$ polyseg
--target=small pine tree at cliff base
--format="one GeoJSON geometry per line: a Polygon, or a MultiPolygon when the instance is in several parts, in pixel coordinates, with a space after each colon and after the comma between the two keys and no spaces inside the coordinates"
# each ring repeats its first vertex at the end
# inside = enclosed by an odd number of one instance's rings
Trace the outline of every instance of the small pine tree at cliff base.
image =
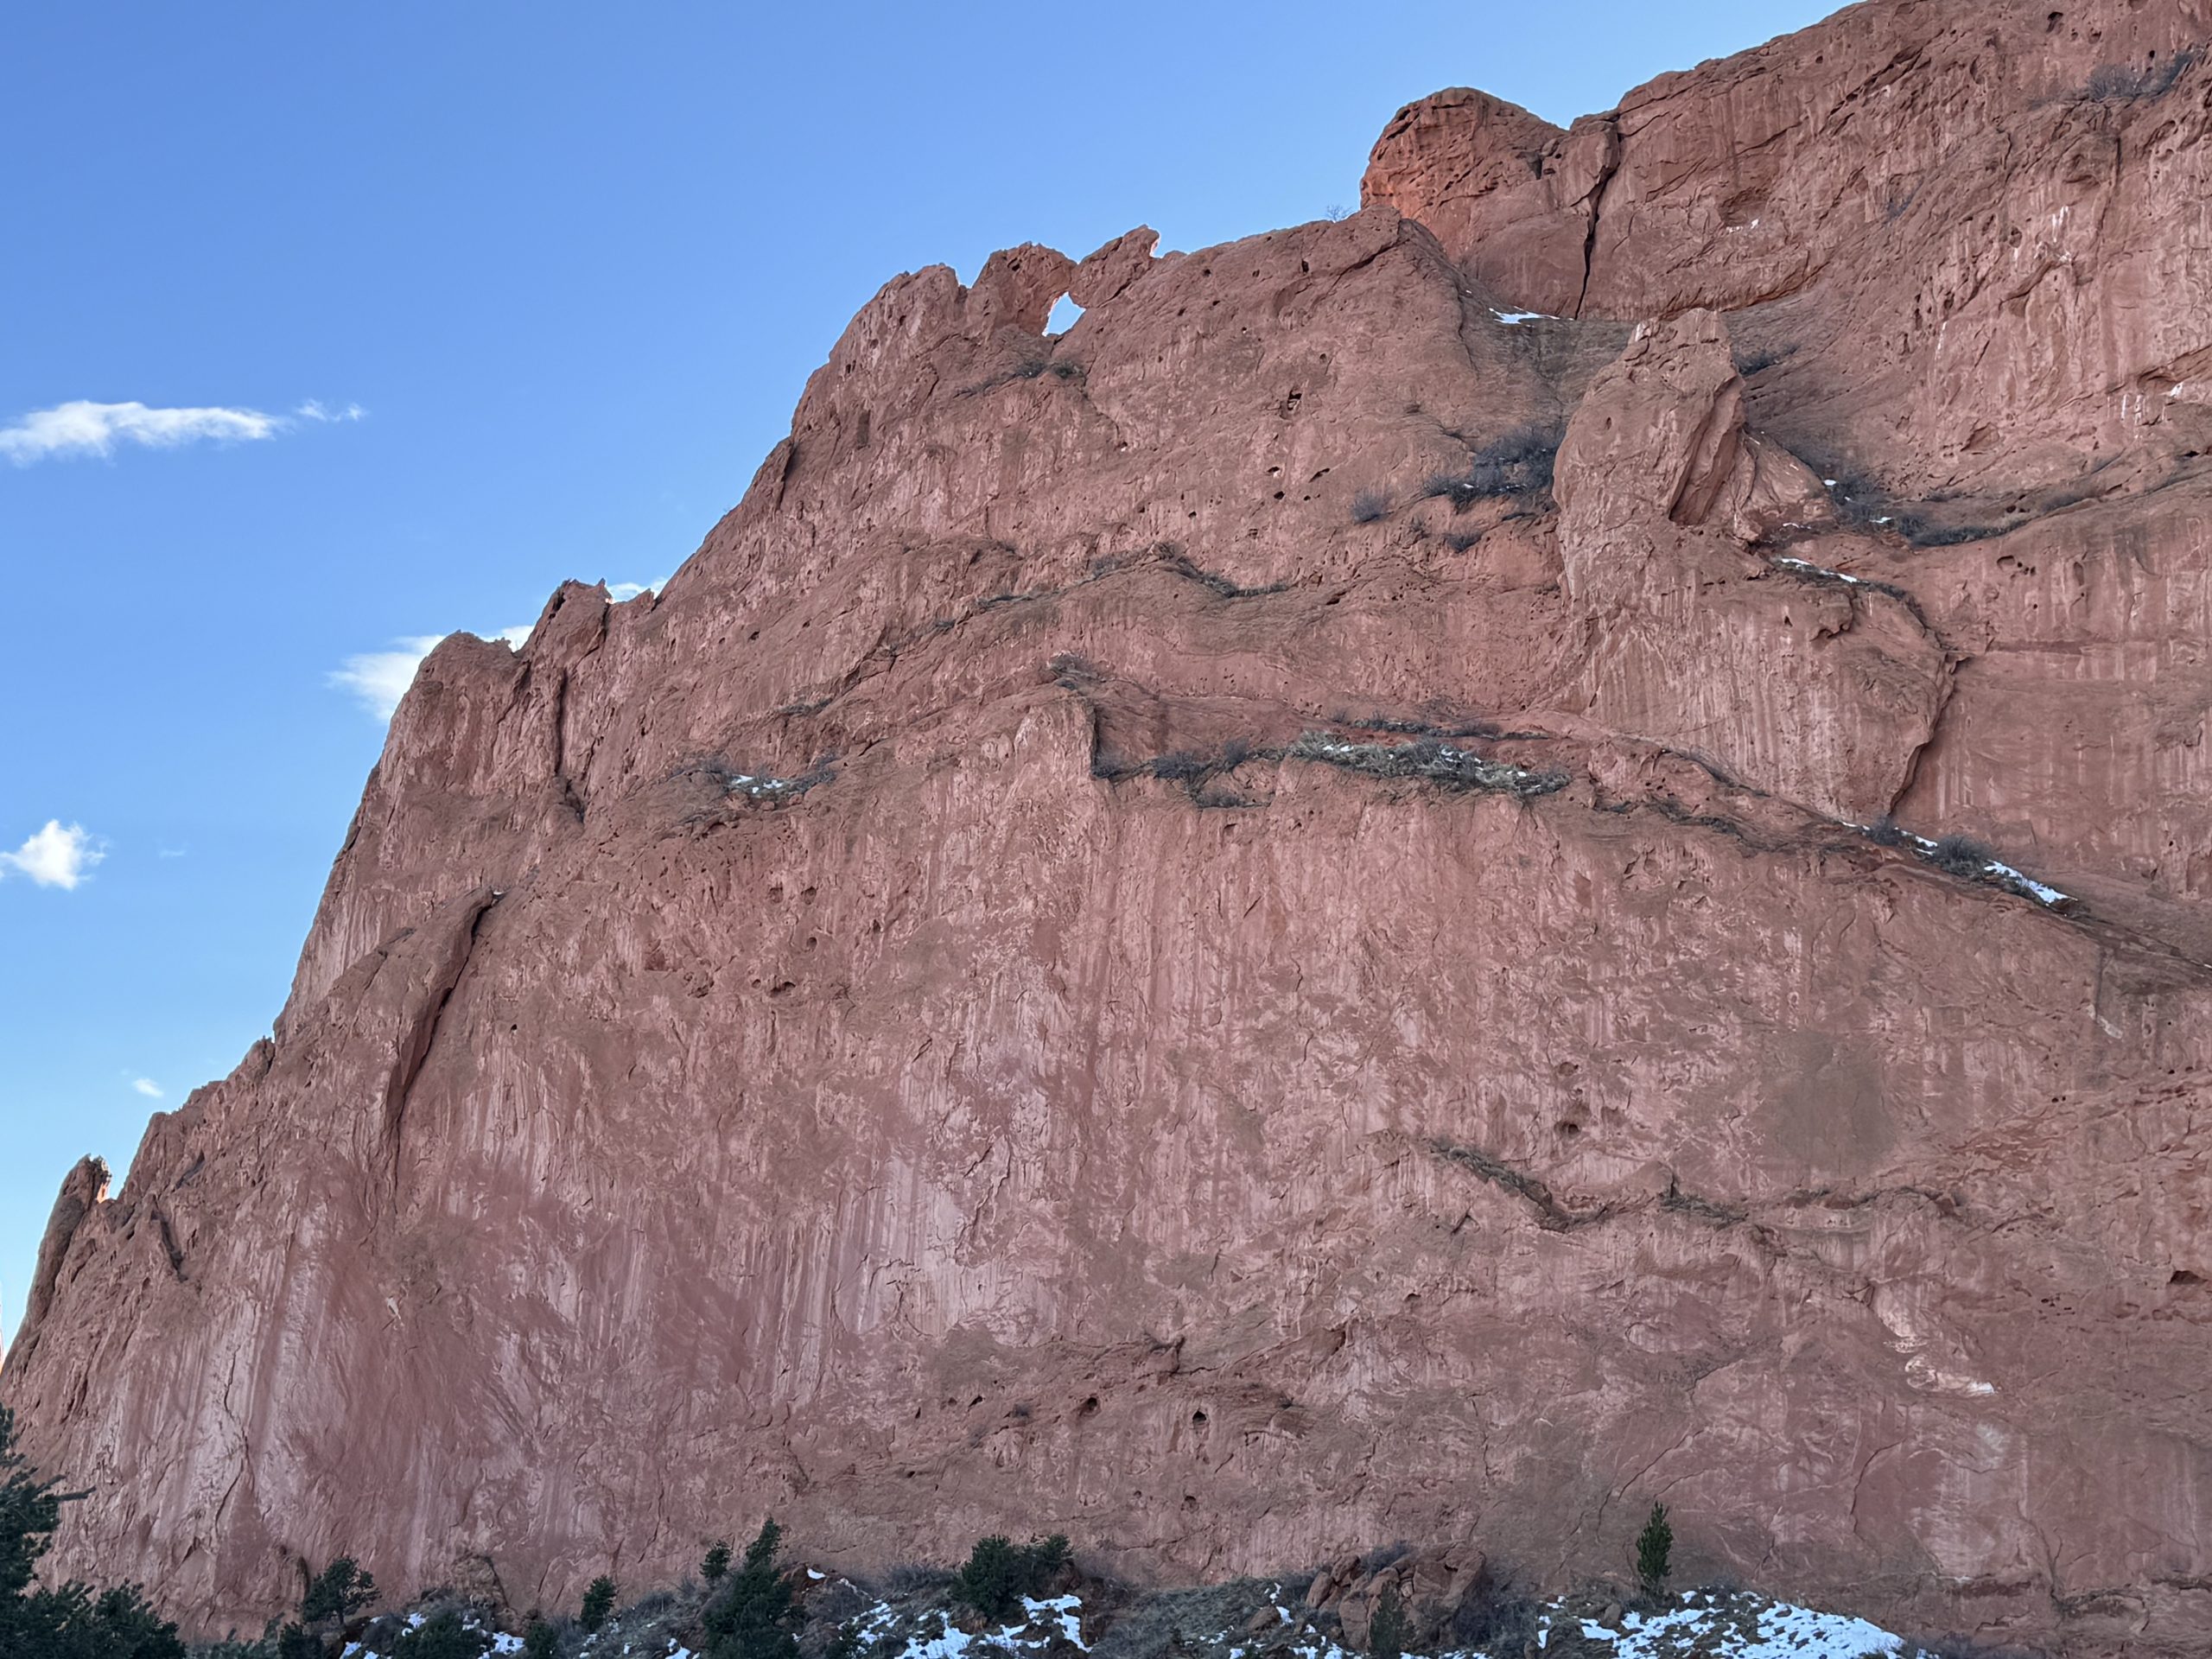
{"type": "Polygon", "coordinates": [[[783,1529],[771,1518],[747,1548],[739,1571],[726,1577],[721,1589],[708,1605],[702,1621],[708,1642],[702,1659],[798,1659],[798,1647],[794,1628],[798,1612],[793,1591],[779,1562],[783,1529]]]}
{"type": "Polygon", "coordinates": [[[56,1482],[39,1477],[16,1447],[14,1413],[0,1406],[0,1654],[10,1659],[186,1659],[175,1624],[161,1620],[135,1586],[97,1592],[73,1580],[53,1589],[36,1585],[37,1566],[50,1547],[64,1500],[56,1482]]]}
{"type": "Polygon", "coordinates": [[[1636,1541],[1636,1565],[1640,1592],[1645,1599],[1656,1601],[1664,1594],[1671,1572],[1671,1550],[1673,1534],[1665,1505],[1655,1503],[1645,1525],[1636,1541]]]}

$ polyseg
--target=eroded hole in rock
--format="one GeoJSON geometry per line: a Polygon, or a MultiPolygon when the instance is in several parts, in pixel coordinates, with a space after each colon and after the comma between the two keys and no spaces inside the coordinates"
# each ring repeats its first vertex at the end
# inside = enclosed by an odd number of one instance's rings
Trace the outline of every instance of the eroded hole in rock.
{"type": "Polygon", "coordinates": [[[1084,308],[1075,302],[1071,296],[1064,294],[1055,302],[1048,316],[1045,331],[1047,335],[1065,334],[1084,315],[1084,308]]]}

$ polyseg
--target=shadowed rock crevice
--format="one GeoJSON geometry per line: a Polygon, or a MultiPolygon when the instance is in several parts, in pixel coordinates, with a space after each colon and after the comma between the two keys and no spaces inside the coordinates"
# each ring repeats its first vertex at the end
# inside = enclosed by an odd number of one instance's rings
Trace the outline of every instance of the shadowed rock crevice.
{"type": "MultiPolygon", "coordinates": [[[[410,1094],[435,1041],[447,1009],[475,951],[483,918],[504,895],[486,887],[450,906],[431,931],[415,933],[387,950],[377,981],[397,976],[401,981],[388,994],[397,998],[397,1030],[392,1041],[392,1058],[383,1098],[383,1141],[396,1185],[400,1164],[400,1145],[410,1094]]],[[[372,983],[372,996],[384,990],[381,983],[372,983]]]]}

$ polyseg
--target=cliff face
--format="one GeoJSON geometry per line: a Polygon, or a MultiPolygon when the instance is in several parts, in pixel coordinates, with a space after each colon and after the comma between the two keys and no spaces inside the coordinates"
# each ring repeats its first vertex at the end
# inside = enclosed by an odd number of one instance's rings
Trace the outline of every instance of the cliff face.
{"type": "Polygon", "coordinates": [[[392,724],[270,1042],[150,1128],[118,1197],[89,1164],[69,1178],[3,1387],[37,1456],[96,1494],[72,1510],[62,1566],[144,1580],[200,1624],[252,1621],[341,1549],[397,1587],[446,1580],[550,1601],[603,1569],[642,1582],[772,1510],[825,1560],[945,1556],[984,1530],[1059,1530],[1155,1576],[1272,1569],[1395,1537],[1482,1548],[1538,1579],[1616,1569],[1653,1498],[1674,1510],[1680,1563],[1914,1624],[2099,1653],[2195,1653],[2212,1620],[2212,1184],[2202,1129],[2212,1104],[2212,11],[2193,0],[2024,10],[1880,0],[1756,53],[1658,81],[1567,134],[1474,92],[1441,93],[1392,122],[1357,216],[1164,258],[1139,231],[1077,264],[1040,247],[897,278],[850,325],[744,499],[657,599],[564,587],[522,651],[458,636],[434,652],[392,724]],[[1066,335],[1040,333],[1062,292],[1089,308],[1066,335]]]}

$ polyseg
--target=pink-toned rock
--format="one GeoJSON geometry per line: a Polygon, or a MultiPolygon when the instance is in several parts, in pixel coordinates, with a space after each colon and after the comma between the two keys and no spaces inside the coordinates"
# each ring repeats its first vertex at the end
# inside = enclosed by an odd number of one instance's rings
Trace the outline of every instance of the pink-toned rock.
{"type": "Polygon", "coordinates": [[[96,1205],[108,1198],[110,1171],[102,1159],[87,1155],[69,1173],[55,1201],[41,1240],[26,1303],[22,1324],[31,1328],[42,1319],[52,1303],[63,1266],[78,1227],[96,1205]]]}
{"type": "Polygon", "coordinates": [[[1479,1551],[1430,1549],[1406,1554],[1360,1575],[1332,1598],[1344,1645],[1357,1652],[1369,1649],[1376,1615],[1388,1597],[1395,1599],[1406,1624],[1404,1639],[1415,1647],[1432,1650],[1448,1649],[1452,1644],[1452,1619],[1465,1602],[1487,1583],[1487,1564],[1479,1551]]]}
{"type": "Polygon", "coordinates": [[[1714,312],[1694,309],[1668,322],[1639,328],[1619,361],[1594,378],[1577,410],[1559,456],[1557,488],[1563,540],[1593,547],[1637,524],[1659,516],[1687,530],[1713,525],[1745,544],[1765,542],[1780,532],[1828,524],[1836,516],[1821,480],[1793,454],[1747,432],[1743,383],[1733,364],[1726,326],[1714,312]]]}
{"type": "Polygon", "coordinates": [[[1158,236],[1150,227],[1140,226],[1104,245],[1082,260],[1071,278],[1070,296],[1085,309],[1116,298],[1152,268],[1158,236]]]}
{"type": "Polygon", "coordinates": [[[1430,226],[1469,273],[1513,305],[1584,317],[1637,321],[1705,307],[1741,315],[1738,336],[1771,366],[1752,379],[1764,426],[1788,442],[1853,432],[1855,465],[1910,495],[2101,480],[2130,451],[2155,471],[2212,444],[2202,400],[2202,296],[2212,278],[2212,245],[2202,238],[2203,162],[2212,117],[2212,4],[2195,0],[2063,6],[1969,6],[1949,0],[1872,0],[1752,52],[1655,80],[1567,134],[1479,94],[1446,91],[1400,112],[1374,150],[1363,194],[1430,226]]]}
{"type": "Polygon", "coordinates": [[[1583,303],[1597,198],[1619,162],[1619,129],[1609,118],[1587,118],[1565,132],[1523,109],[1477,90],[1453,87],[1401,110],[1376,143],[1363,185],[1363,201],[1388,205],[1430,227],[1474,276],[1498,294],[1548,315],[1577,315],[1583,303]]]}
{"type": "Polygon", "coordinates": [[[2103,1],[2060,16],[1888,0],[1770,48],[1660,83],[1550,145],[1532,179],[1597,230],[1583,320],[1503,320],[1511,270],[1568,271],[1503,159],[1533,118],[1472,103],[1492,185],[1446,213],[1409,184],[1353,216],[1154,261],[1142,233],[1079,265],[1039,247],[896,278],[853,320],[741,501],[657,598],[563,587],[523,649],[456,638],[428,659],[368,783],[270,1041],[150,1127],[118,1196],[73,1173],[3,1387],[37,1457],[79,1484],[56,1565],[144,1582],[197,1626],[251,1625],[340,1551],[396,1588],[463,1580],[550,1606],[604,1570],[643,1586],[772,1511],[825,1565],[953,1557],[984,1532],[1064,1532],[1127,1573],[1169,1579],[1330,1562],[1308,1594],[1371,1618],[1375,1545],[1413,1541],[1402,1591],[1434,1608],[1483,1557],[1551,1585],[1624,1571],[1641,1516],[1663,1495],[1685,1579],[1727,1573],[1906,1626],[2087,1655],[2195,1655],[2212,1619],[2202,1376],[2212,1362],[2212,472],[2189,437],[2211,297],[2190,216],[2203,69],[2123,96],[2051,101],[2061,79],[2182,38],[2193,7],[2103,1]],[[1853,826],[1890,812],[1925,838],[1966,831],[2070,899],[1853,826]],[[1726,208],[1753,187],[1793,227],[1789,246],[1734,255],[1726,208]],[[1484,458],[1558,432],[1554,501],[1484,458]],[[1893,217],[1853,194],[1904,158],[1929,191],[1893,217]],[[2074,253],[2022,288],[1994,276],[2017,247],[2074,253]],[[2061,186],[2101,205],[2097,235],[2038,205],[2061,186]],[[1943,308],[1925,280],[1946,259],[1981,274],[1943,308]],[[1040,333],[1061,292],[1089,308],[1067,335],[1040,333]],[[2069,184],[2103,134],[2120,171],[2069,184]]]}
{"type": "Polygon", "coordinates": [[[1555,468],[1565,587],[1588,620],[1590,650],[1574,706],[1608,728],[1649,737],[1719,765],[1731,775],[1851,823],[1869,823],[1891,812],[1933,733],[1950,685],[1951,659],[1940,639],[1898,595],[1813,573],[1807,562],[1770,557],[1769,538],[1830,524],[1835,517],[1820,480],[1788,452],[1745,429],[1744,397],[1722,320],[1701,309],[1637,331],[1619,361],[1594,377],[1566,433],[1555,468]]]}
{"type": "Polygon", "coordinates": [[[1040,334],[1056,302],[1068,291],[1076,264],[1058,251],[1034,244],[992,254],[965,300],[964,314],[982,327],[1011,329],[1032,336],[1040,334]]]}

